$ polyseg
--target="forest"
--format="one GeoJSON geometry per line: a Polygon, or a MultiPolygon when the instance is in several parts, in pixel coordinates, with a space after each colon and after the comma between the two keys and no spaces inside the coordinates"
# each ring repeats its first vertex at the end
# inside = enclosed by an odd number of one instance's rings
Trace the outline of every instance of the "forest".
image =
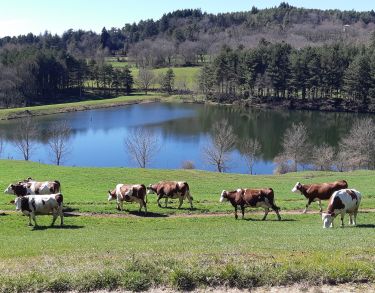
{"type": "MultiPolygon", "coordinates": [[[[138,77],[131,73],[131,67],[147,71],[154,68],[197,67],[202,68],[196,79],[197,87],[188,94],[203,95],[207,98],[220,102],[228,102],[255,97],[260,98],[306,99],[329,98],[345,99],[367,105],[368,111],[372,111],[375,93],[375,11],[364,12],[297,8],[283,2],[277,7],[262,9],[252,8],[248,11],[232,13],[209,14],[197,9],[178,10],[164,15],[158,20],[146,20],[131,24],[126,24],[121,28],[102,29],[101,33],[69,29],[60,36],[48,32],[38,35],[28,34],[15,37],[4,37],[0,39],[0,107],[4,108],[40,104],[49,104],[77,97],[81,99],[88,95],[107,95],[130,94],[138,77]],[[109,57],[125,64],[117,68],[107,61],[109,57]]],[[[178,89],[173,87],[173,80],[161,80],[158,76],[159,89],[169,94],[178,89]]],[[[138,89],[148,91],[139,81],[138,89]]],[[[169,78],[173,77],[173,72],[169,72],[169,78]]]]}

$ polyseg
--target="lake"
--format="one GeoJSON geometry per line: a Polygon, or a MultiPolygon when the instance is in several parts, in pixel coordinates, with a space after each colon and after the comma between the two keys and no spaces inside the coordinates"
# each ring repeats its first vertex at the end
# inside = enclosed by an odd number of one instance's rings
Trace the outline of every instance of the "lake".
{"type": "MultiPolygon", "coordinates": [[[[124,149],[124,139],[132,129],[141,127],[150,129],[156,134],[161,144],[160,150],[150,164],[149,168],[159,168],[176,169],[181,168],[184,161],[192,161],[197,169],[215,170],[213,166],[208,165],[202,153],[203,147],[208,144],[211,138],[212,126],[217,120],[226,119],[233,128],[239,142],[246,138],[257,138],[262,145],[262,153],[254,167],[254,174],[271,174],[274,168],[273,159],[281,150],[280,142],[284,132],[293,123],[303,122],[308,129],[311,142],[315,145],[325,142],[336,147],[341,137],[345,136],[356,119],[366,116],[363,114],[259,109],[242,109],[237,107],[213,105],[169,103],[150,103],[103,109],[66,113],[33,118],[40,130],[40,134],[35,140],[36,146],[31,156],[32,161],[47,163],[51,163],[51,155],[48,148],[46,132],[53,122],[67,120],[72,128],[72,134],[70,140],[71,150],[62,165],[70,166],[127,167],[137,167],[136,163],[131,160],[124,149]]],[[[19,119],[9,121],[0,121],[0,134],[5,143],[1,158],[22,159],[21,155],[14,145],[12,141],[19,119]]],[[[243,173],[248,173],[246,165],[239,151],[236,147],[232,152],[228,172],[243,173]]]]}

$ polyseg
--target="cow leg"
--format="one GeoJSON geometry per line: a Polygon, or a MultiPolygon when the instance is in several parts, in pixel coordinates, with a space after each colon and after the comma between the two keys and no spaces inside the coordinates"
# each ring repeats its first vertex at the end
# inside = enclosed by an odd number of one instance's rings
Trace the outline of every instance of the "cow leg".
{"type": "Polygon", "coordinates": [[[235,219],[237,220],[238,219],[237,210],[237,206],[233,207],[235,208],[235,219]]]}
{"type": "Polygon", "coordinates": [[[306,203],[305,211],[304,209],[303,213],[307,213],[307,210],[309,206],[312,202],[314,200],[310,199],[309,198],[307,205],[306,203]]]}
{"type": "Polygon", "coordinates": [[[159,194],[157,201],[158,207],[161,207],[160,200],[162,198],[159,194]]]}
{"type": "Polygon", "coordinates": [[[187,197],[189,201],[190,205],[190,209],[192,210],[193,208],[192,199],[189,193],[187,196],[187,197]]]}
{"type": "Polygon", "coordinates": [[[244,219],[245,207],[243,206],[241,206],[242,218],[243,219],[244,219]]]}
{"type": "Polygon", "coordinates": [[[342,213],[340,214],[341,220],[341,227],[344,227],[344,213],[342,213]]]}
{"type": "Polygon", "coordinates": [[[34,222],[36,228],[37,225],[38,227],[36,220],[35,213],[33,212],[32,211],[31,216],[34,222]]]}
{"type": "Polygon", "coordinates": [[[179,204],[178,209],[180,209],[183,203],[183,196],[180,196],[179,199],[179,204]]]}
{"type": "Polygon", "coordinates": [[[28,226],[33,226],[31,220],[31,214],[28,215],[29,219],[29,223],[28,226]]]}
{"type": "Polygon", "coordinates": [[[147,206],[145,201],[143,200],[142,199],[142,204],[144,208],[145,212],[145,216],[147,213],[147,206]]]}
{"type": "Polygon", "coordinates": [[[353,215],[351,212],[349,215],[349,225],[353,225],[353,215]]]}
{"type": "Polygon", "coordinates": [[[165,207],[167,208],[168,201],[168,197],[166,197],[165,200],[165,207]]]}
{"type": "Polygon", "coordinates": [[[265,208],[265,213],[263,218],[262,219],[263,222],[266,218],[269,212],[269,208],[265,208]]]}
{"type": "Polygon", "coordinates": [[[62,205],[59,210],[60,220],[61,220],[60,225],[61,226],[63,226],[64,222],[64,215],[62,205]]]}
{"type": "Polygon", "coordinates": [[[322,206],[320,198],[318,201],[320,207],[320,211],[318,212],[322,213],[322,206]]]}
{"type": "Polygon", "coordinates": [[[54,226],[54,224],[58,216],[58,210],[55,210],[54,208],[53,213],[53,220],[51,224],[51,226],[54,226]]]}
{"type": "Polygon", "coordinates": [[[274,209],[275,212],[279,221],[281,220],[281,215],[280,217],[279,210],[278,209],[274,209]]]}
{"type": "Polygon", "coordinates": [[[353,219],[354,217],[353,221],[353,225],[356,226],[356,219],[358,211],[359,210],[355,210],[353,214],[353,219]]]}

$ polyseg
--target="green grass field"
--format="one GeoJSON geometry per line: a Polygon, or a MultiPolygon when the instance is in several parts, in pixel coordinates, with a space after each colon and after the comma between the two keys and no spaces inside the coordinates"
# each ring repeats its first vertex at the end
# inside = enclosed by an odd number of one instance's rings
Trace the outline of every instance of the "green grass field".
{"type": "MultiPolygon", "coordinates": [[[[263,285],[284,285],[299,282],[306,282],[312,284],[358,282],[375,282],[375,261],[375,212],[359,213],[357,227],[323,229],[319,214],[282,214],[287,209],[303,209],[306,200],[290,191],[296,181],[309,182],[321,182],[344,178],[350,185],[363,193],[361,208],[375,208],[375,171],[359,171],[347,173],[319,172],[293,173],[281,176],[255,176],[217,173],[193,170],[160,170],[148,169],[59,167],[29,162],[0,160],[0,188],[4,189],[8,184],[30,176],[39,180],[56,179],[61,181],[66,209],[82,212],[96,212],[92,215],[77,215],[65,218],[65,228],[49,228],[51,216],[38,216],[41,229],[33,229],[27,226],[27,218],[14,212],[14,206],[9,203],[13,196],[3,194],[0,198],[0,209],[5,210],[0,216],[0,291],[43,291],[115,289],[142,290],[159,286],[164,286],[182,290],[205,286],[224,286],[247,288],[263,285]],[[115,204],[107,202],[106,191],[120,182],[148,184],[163,179],[188,180],[194,198],[195,210],[176,210],[176,202],[170,204],[171,208],[157,208],[155,196],[149,195],[149,218],[135,212],[139,207],[134,204],[125,204],[127,210],[119,213],[136,215],[129,218],[116,216],[115,204]],[[218,202],[221,190],[247,186],[252,187],[273,186],[276,196],[276,202],[281,208],[282,222],[276,221],[275,215],[271,212],[267,221],[260,221],[262,214],[247,213],[244,220],[234,220],[232,206],[218,202]],[[228,215],[199,217],[200,213],[228,212],[228,215]],[[169,216],[177,213],[194,213],[197,217],[169,216]],[[115,214],[109,217],[103,214],[115,214]]],[[[312,204],[312,210],[318,210],[317,204],[312,204]]]]}

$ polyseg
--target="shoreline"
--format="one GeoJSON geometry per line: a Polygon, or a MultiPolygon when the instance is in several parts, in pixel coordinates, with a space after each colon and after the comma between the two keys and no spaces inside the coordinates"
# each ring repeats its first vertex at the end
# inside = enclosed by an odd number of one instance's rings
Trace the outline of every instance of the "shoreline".
{"type": "Polygon", "coordinates": [[[18,108],[0,109],[0,121],[18,119],[30,116],[40,116],[99,109],[110,108],[118,106],[125,106],[137,104],[161,102],[170,102],[192,104],[202,104],[241,107],[248,108],[263,109],[309,111],[326,112],[369,114],[375,114],[375,105],[366,108],[359,104],[351,105],[350,101],[335,99],[304,100],[290,99],[262,98],[264,99],[255,98],[244,100],[238,100],[231,103],[221,103],[209,100],[198,100],[186,97],[182,95],[163,96],[158,94],[151,94],[148,96],[137,95],[131,96],[122,96],[110,99],[81,101],[63,104],[56,104],[18,108]]]}

